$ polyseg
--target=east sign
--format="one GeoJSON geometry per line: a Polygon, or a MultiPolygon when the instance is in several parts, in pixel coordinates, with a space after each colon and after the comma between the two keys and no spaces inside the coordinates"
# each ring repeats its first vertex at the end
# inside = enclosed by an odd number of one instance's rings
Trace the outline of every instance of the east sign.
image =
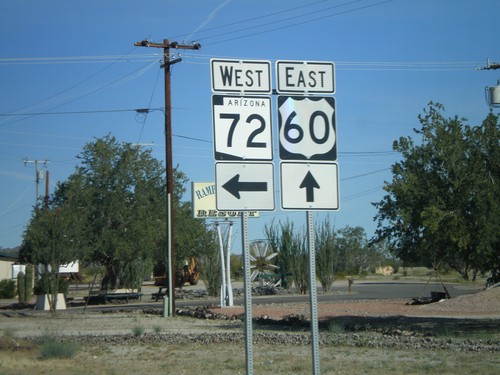
{"type": "Polygon", "coordinates": [[[325,94],[335,94],[335,89],[334,64],[330,62],[298,61],[276,61],[277,83],[277,93],[284,93],[325,94]]]}

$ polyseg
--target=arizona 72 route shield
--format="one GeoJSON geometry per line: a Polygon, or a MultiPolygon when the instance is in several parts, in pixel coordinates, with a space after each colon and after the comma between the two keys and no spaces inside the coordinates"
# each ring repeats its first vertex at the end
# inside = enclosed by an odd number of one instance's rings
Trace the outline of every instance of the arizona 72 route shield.
{"type": "Polygon", "coordinates": [[[214,145],[214,158],[217,160],[248,160],[271,161],[273,157],[272,141],[271,104],[271,99],[267,97],[245,96],[234,96],[212,95],[212,102],[213,125],[214,145]]]}

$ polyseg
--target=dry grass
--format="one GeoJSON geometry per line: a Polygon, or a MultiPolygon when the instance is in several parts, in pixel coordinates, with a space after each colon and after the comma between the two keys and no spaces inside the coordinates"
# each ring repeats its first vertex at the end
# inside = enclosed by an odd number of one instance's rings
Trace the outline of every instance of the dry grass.
{"type": "MultiPolygon", "coordinates": [[[[97,346],[83,346],[78,354],[72,359],[53,359],[43,360],[39,358],[39,348],[35,347],[22,350],[0,350],[0,375],[28,374],[33,375],[49,374],[53,375],[62,374],[86,375],[145,374],[246,374],[245,352],[243,345],[214,345],[206,346],[199,344],[177,345],[121,346],[117,345],[107,346],[101,344],[97,346]]],[[[365,348],[325,347],[321,349],[321,374],[378,374],[382,373],[441,374],[497,374],[500,369],[500,359],[497,353],[449,353],[442,351],[429,351],[389,350],[365,348]]],[[[253,369],[256,374],[300,374],[311,373],[311,349],[307,346],[287,346],[260,345],[254,348],[253,369]]]]}
{"type": "MultiPolygon", "coordinates": [[[[246,374],[244,343],[206,345],[198,343],[177,344],[129,342],[125,344],[106,344],[100,340],[93,344],[81,344],[73,358],[42,359],[40,343],[22,338],[40,336],[49,333],[64,337],[70,342],[73,335],[105,336],[110,335],[126,335],[159,332],[184,334],[206,332],[243,332],[243,324],[239,322],[224,322],[177,317],[168,319],[136,313],[84,314],[69,311],[56,316],[39,313],[28,316],[13,314],[8,317],[0,317],[0,375],[28,374],[32,375],[51,374],[94,375],[159,374],[246,374]]],[[[380,348],[336,346],[332,345],[321,347],[321,374],[377,374],[384,373],[404,374],[500,374],[500,357],[498,353],[433,350],[386,349],[380,348]]],[[[429,324],[432,318],[422,320],[421,316],[454,316],[453,312],[458,311],[461,315],[496,316],[490,325],[498,321],[499,289],[426,307],[412,306],[389,301],[346,303],[333,304],[321,307],[327,317],[346,316],[366,316],[367,311],[378,317],[388,316],[403,321],[402,325],[407,326],[416,319],[429,324]]],[[[255,374],[306,374],[311,372],[311,346],[254,344],[253,368],[255,374]]],[[[476,325],[480,333],[484,330],[488,331],[484,320],[460,318],[435,320],[441,325],[446,322],[455,324],[449,329],[450,334],[457,334],[456,324],[476,325]]],[[[298,306],[295,312],[289,305],[267,306],[265,311],[260,312],[255,308],[254,312],[268,315],[298,312],[305,306],[298,306]]],[[[467,338],[472,334],[469,328],[462,338],[467,338]]],[[[489,329],[498,337],[498,328],[489,329]]]]}

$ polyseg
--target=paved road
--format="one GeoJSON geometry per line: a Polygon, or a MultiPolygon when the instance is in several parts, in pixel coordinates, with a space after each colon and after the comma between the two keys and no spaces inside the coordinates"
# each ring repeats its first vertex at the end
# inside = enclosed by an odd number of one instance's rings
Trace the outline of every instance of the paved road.
{"type": "MultiPolygon", "coordinates": [[[[351,288],[351,292],[349,293],[347,282],[336,282],[333,287],[332,293],[324,294],[318,288],[318,302],[324,302],[348,300],[363,299],[408,299],[422,297],[430,297],[430,291],[444,292],[443,287],[439,284],[432,282],[428,284],[425,282],[410,282],[404,281],[400,282],[394,281],[383,282],[377,281],[355,281],[351,288]]],[[[257,304],[262,303],[282,303],[305,302],[309,302],[309,295],[282,295],[280,296],[252,296],[252,302],[257,304]]],[[[462,284],[445,284],[446,287],[452,298],[460,295],[477,293],[480,289],[462,284]]],[[[239,303],[243,303],[243,299],[235,299],[235,304],[239,303]]]]}
{"type": "MultiPolygon", "coordinates": [[[[443,287],[435,283],[407,282],[385,282],[355,281],[349,294],[347,285],[344,286],[335,284],[333,290],[333,294],[324,294],[318,291],[318,302],[324,302],[348,300],[363,299],[408,299],[422,297],[430,297],[430,291],[444,292],[443,287]]],[[[284,303],[304,301],[305,302],[309,301],[309,296],[299,296],[295,295],[291,296],[285,295],[286,296],[258,297],[252,297],[253,303],[266,303],[279,302],[284,303]]],[[[460,295],[476,293],[479,289],[466,287],[462,284],[445,284],[448,291],[452,298],[460,295]]]]}
{"type": "MultiPolygon", "coordinates": [[[[324,294],[318,288],[318,302],[329,302],[346,300],[367,299],[408,299],[422,297],[430,297],[430,291],[444,292],[443,286],[434,282],[427,284],[426,282],[390,281],[385,282],[375,281],[355,281],[349,294],[346,280],[334,284],[332,293],[324,294]]],[[[156,302],[150,300],[151,293],[158,289],[145,287],[143,290],[144,295],[142,299],[142,303],[136,303],[129,305],[107,305],[87,306],[88,309],[111,309],[162,307],[162,301],[156,302]]],[[[252,296],[252,303],[257,304],[309,302],[309,295],[287,295],[255,296],[252,296]]],[[[452,298],[460,295],[476,293],[481,290],[471,285],[463,284],[454,284],[446,283],[446,287],[452,298]]],[[[185,300],[177,299],[175,303],[176,307],[195,306],[201,306],[214,303],[214,300],[197,299],[185,300]]],[[[243,305],[244,301],[243,296],[234,298],[234,305],[243,305]]],[[[185,289],[202,289],[203,284],[195,286],[186,286],[185,289]]],[[[243,283],[234,283],[233,288],[243,290],[243,283]]],[[[219,303],[218,299],[215,303],[219,303]]]]}

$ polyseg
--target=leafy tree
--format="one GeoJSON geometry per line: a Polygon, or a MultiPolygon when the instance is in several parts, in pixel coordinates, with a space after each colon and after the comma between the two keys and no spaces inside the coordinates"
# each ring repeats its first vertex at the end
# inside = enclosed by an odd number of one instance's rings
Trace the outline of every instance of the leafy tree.
{"type": "Polygon", "coordinates": [[[338,250],[337,265],[337,269],[341,272],[349,274],[358,274],[369,269],[370,263],[370,250],[365,232],[363,228],[358,226],[354,227],[347,226],[337,231],[337,246],[338,250]]]}
{"type": "Polygon", "coordinates": [[[323,291],[327,292],[331,290],[335,277],[335,273],[338,260],[338,248],[336,242],[336,237],[334,229],[327,217],[316,229],[316,240],[315,244],[316,256],[316,268],[317,276],[322,286],[323,291]]]}
{"type": "Polygon", "coordinates": [[[500,266],[499,242],[500,230],[500,189],[499,185],[500,163],[500,130],[498,117],[490,113],[480,126],[473,127],[465,124],[466,119],[444,118],[442,105],[431,103],[419,118],[422,128],[414,132],[422,139],[418,143],[410,137],[402,137],[393,143],[393,149],[401,153],[403,160],[392,165],[393,180],[385,184],[384,190],[388,193],[380,202],[374,204],[378,211],[375,218],[378,222],[375,240],[386,239],[394,253],[407,264],[418,262],[437,267],[445,263],[460,272],[466,280],[470,273],[490,271],[497,272],[500,266]]]}
{"type": "MultiPolygon", "coordinates": [[[[160,162],[151,156],[151,151],[129,143],[118,143],[114,137],[108,135],[86,145],[78,157],[81,163],[67,181],[58,184],[52,200],[55,209],[65,208],[65,221],[71,229],[72,237],[77,245],[79,259],[94,264],[100,264],[105,268],[106,273],[101,285],[102,289],[113,289],[125,287],[138,289],[145,274],[150,272],[152,262],[166,263],[166,200],[165,169],[160,162]]],[[[185,258],[203,250],[205,244],[210,238],[203,223],[192,218],[189,204],[180,202],[185,189],[186,176],[176,168],[174,172],[174,237],[175,261],[181,265],[185,258]]],[[[49,241],[43,238],[44,228],[36,229],[44,223],[42,213],[35,212],[34,219],[30,225],[30,230],[39,234],[39,241],[49,241]]],[[[38,246],[42,254],[46,252],[43,247],[38,246]]]]}
{"type": "Polygon", "coordinates": [[[301,294],[306,294],[309,284],[309,272],[308,268],[309,260],[309,251],[307,241],[307,236],[300,232],[295,232],[291,238],[290,255],[289,261],[293,279],[295,286],[301,294]]]}
{"type": "Polygon", "coordinates": [[[164,170],[159,161],[151,157],[151,152],[128,143],[119,144],[114,137],[108,136],[86,145],[79,157],[81,164],[63,185],[55,192],[64,199],[67,192],[80,192],[75,209],[80,208],[84,221],[79,233],[81,237],[84,253],[89,255],[87,260],[102,264],[107,271],[101,285],[102,289],[114,289],[124,287],[137,287],[125,282],[129,277],[124,274],[125,270],[130,270],[134,264],[139,265],[138,259],[145,261],[151,258],[151,252],[160,241],[163,231],[159,229],[165,221],[165,187],[164,170]]]}
{"type": "Polygon", "coordinates": [[[202,277],[207,289],[207,293],[212,296],[218,296],[220,293],[222,283],[221,266],[222,265],[221,260],[220,250],[215,241],[213,240],[207,243],[206,243],[202,253],[199,254],[199,261],[202,277]]]}
{"type": "Polygon", "coordinates": [[[288,290],[292,283],[289,283],[288,276],[292,276],[292,282],[293,280],[292,254],[293,252],[292,248],[294,245],[294,224],[287,220],[286,222],[277,224],[273,221],[270,225],[265,225],[264,230],[267,241],[268,240],[274,251],[278,253],[276,260],[280,266],[281,274],[281,285],[288,290]]]}
{"type": "Polygon", "coordinates": [[[75,228],[81,225],[80,218],[72,209],[71,205],[75,197],[68,194],[68,201],[61,205],[54,199],[44,206],[40,205],[35,206],[30,222],[26,229],[20,254],[21,259],[38,266],[39,277],[37,288],[39,292],[47,295],[50,310],[55,312],[57,304],[57,294],[63,289],[58,273],[60,265],[71,263],[79,258],[79,240],[75,228]]]}

